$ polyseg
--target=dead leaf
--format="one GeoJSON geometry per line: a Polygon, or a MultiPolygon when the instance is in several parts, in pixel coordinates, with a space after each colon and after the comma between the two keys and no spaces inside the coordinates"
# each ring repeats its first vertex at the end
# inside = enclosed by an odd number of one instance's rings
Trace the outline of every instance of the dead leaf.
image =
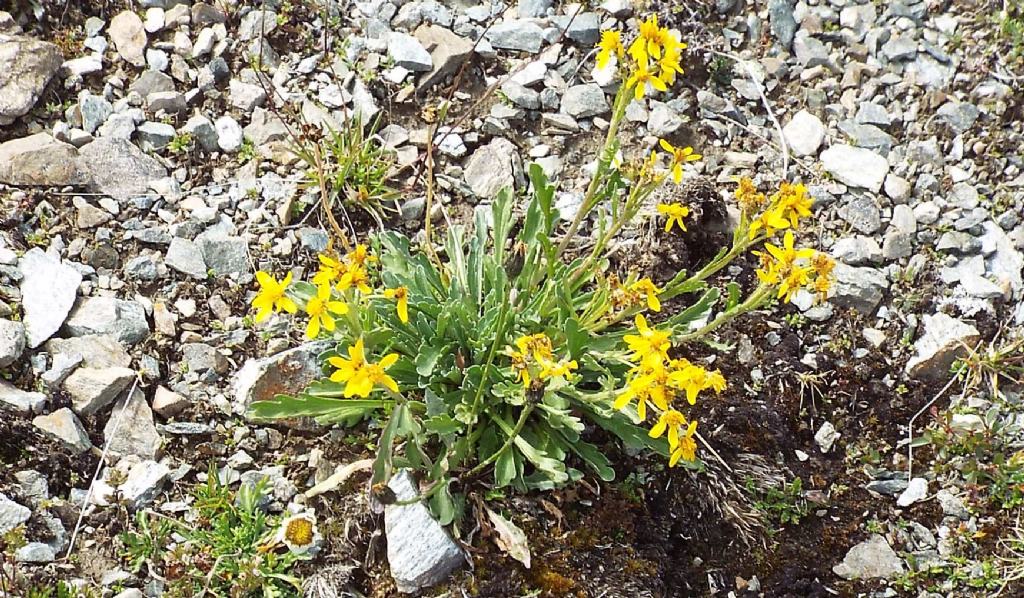
{"type": "Polygon", "coordinates": [[[486,510],[490,521],[497,533],[495,540],[496,546],[529,569],[531,565],[531,558],[529,546],[525,533],[513,523],[499,514],[488,508],[486,510]]]}

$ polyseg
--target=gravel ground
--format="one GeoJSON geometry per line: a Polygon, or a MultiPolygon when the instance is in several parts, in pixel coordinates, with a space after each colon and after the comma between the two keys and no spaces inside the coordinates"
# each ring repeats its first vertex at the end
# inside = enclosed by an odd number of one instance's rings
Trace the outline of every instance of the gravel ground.
{"type": "MultiPolygon", "coordinates": [[[[993,2],[710,1],[639,8],[622,0],[586,7],[528,0],[513,4],[418,0],[215,2],[144,0],[137,2],[44,2],[0,17],[0,290],[0,531],[23,530],[25,542],[0,565],[46,588],[61,580],[111,596],[161,595],[168,572],[129,567],[119,538],[141,510],[194,521],[190,489],[213,469],[229,487],[269,479],[272,514],[315,508],[329,537],[320,555],[297,569],[327,595],[394,595],[382,546],[383,520],[370,514],[358,483],[314,500],[302,494],[341,466],[369,456],[370,429],[345,433],[246,421],[244,409],[285,371],[308,369],[317,347],[300,348],[302,331],[281,318],[256,326],[247,315],[257,269],[307,274],[339,226],[358,239],[379,226],[415,232],[424,220],[424,164],[432,126],[447,116],[434,144],[438,196],[450,220],[466,219],[505,185],[525,190],[524,163],[537,162],[560,184],[556,204],[567,210],[581,200],[588,164],[606,128],[610,97],[592,78],[592,49],[603,27],[630,29],[651,9],[690,42],[682,85],[630,108],[622,146],[644,152],[662,137],[702,152],[678,200],[712,206],[730,198],[735,176],[751,176],[762,188],[800,179],[815,197],[815,217],[803,240],[838,259],[836,289],[823,306],[800,296],[784,310],[758,314],[721,337],[736,348],[720,356],[731,390],[701,416],[711,444],[736,468],[699,474],[662,471],[651,461],[629,457],[618,482],[502,500],[526,519],[536,564],[529,572],[478,537],[471,551],[474,568],[445,578],[434,594],[626,596],[890,596],[1024,595],[1014,576],[1024,570],[1024,538],[1013,528],[1024,500],[1024,464],[1008,466],[1024,447],[1020,371],[993,385],[990,371],[977,364],[971,377],[950,378],[957,356],[992,365],[969,348],[1007,348],[1008,359],[1020,358],[1024,308],[1024,142],[1021,49],[993,2]],[[377,138],[396,159],[382,223],[361,211],[350,196],[329,220],[294,148],[343,127],[357,115],[378,121],[377,138]],[[748,526],[720,506],[734,503],[752,515],[748,526]],[[778,520],[780,503],[800,512],[799,520],[778,520]],[[928,440],[908,462],[906,438],[928,440]],[[748,492],[754,471],[770,482],[748,492]]],[[[673,241],[643,225],[626,232],[620,252],[660,276],[704,259],[713,236],[673,241]]],[[[427,561],[453,547],[421,540],[408,549],[427,561]]]]}

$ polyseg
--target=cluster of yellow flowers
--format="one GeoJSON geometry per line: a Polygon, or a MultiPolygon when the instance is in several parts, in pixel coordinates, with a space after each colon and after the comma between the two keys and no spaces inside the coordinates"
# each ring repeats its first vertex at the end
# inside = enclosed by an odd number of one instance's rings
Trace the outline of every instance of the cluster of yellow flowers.
{"type": "Polygon", "coordinates": [[[621,32],[616,30],[604,30],[598,45],[597,68],[601,70],[616,68],[628,52],[631,62],[626,66],[628,74],[626,84],[633,92],[635,99],[641,100],[647,92],[648,86],[663,93],[673,84],[677,75],[684,73],[680,63],[682,52],[687,46],[680,39],[677,33],[659,25],[657,16],[653,15],[645,21],[641,22],[638,35],[629,46],[628,51],[623,44],[621,32]]]}
{"type": "Polygon", "coordinates": [[[564,378],[577,369],[578,365],[576,361],[566,359],[556,360],[553,353],[553,345],[551,340],[544,332],[519,337],[514,342],[516,348],[506,347],[505,354],[511,358],[513,374],[528,388],[533,380],[543,381],[549,378],[560,377],[564,378]]]}
{"type": "Polygon", "coordinates": [[[348,348],[348,358],[337,356],[328,358],[328,362],[337,369],[330,377],[330,381],[346,383],[343,396],[350,398],[354,396],[367,397],[378,385],[392,392],[398,392],[397,382],[384,371],[398,360],[398,354],[392,353],[382,357],[378,364],[366,361],[363,342],[361,338],[348,348]]]}
{"type": "MultiPolygon", "coordinates": [[[[336,328],[336,316],[347,314],[350,310],[349,302],[357,298],[353,294],[371,296],[374,292],[370,285],[370,267],[378,259],[370,253],[366,245],[358,244],[340,260],[324,254],[318,255],[319,269],[311,280],[317,291],[302,308],[310,318],[304,332],[309,339],[316,339],[322,330],[333,332],[336,328]]],[[[289,272],[281,282],[277,281],[268,273],[260,271],[255,274],[260,288],[251,305],[257,310],[255,321],[259,323],[274,313],[285,312],[295,314],[299,307],[293,298],[287,295],[293,274],[289,272]]],[[[401,322],[408,323],[408,291],[404,286],[393,289],[384,289],[380,296],[395,300],[397,313],[401,322]]]]}
{"type": "Polygon", "coordinates": [[[649,309],[656,312],[661,311],[661,305],[658,295],[662,292],[649,277],[642,278],[624,286],[615,274],[610,274],[607,279],[610,290],[609,300],[612,306],[612,311],[608,316],[613,316],[615,312],[629,309],[646,304],[649,309]]]}
{"type": "MultiPolygon", "coordinates": [[[[766,235],[770,237],[777,231],[792,228],[798,228],[799,219],[811,216],[810,209],[813,201],[802,183],[791,184],[787,182],[782,182],[778,190],[768,200],[769,204],[767,209],[757,218],[751,222],[749,232],[751,238],[755,237],[761,229],[765,230],[766,235]]],[[[764,203],[764,196],[758,193],[749,179],[741,179],[736,192],[737,199],[742,208],[745,204],[764,203]]]]}
{"type": "Polygon", "coordinates": [[[659,418],[648,434],[653,438],[660,438],[667,430],[670,453],[669,466],[675,466],[681,458],[692,462],[695,458],[696,443],[693,438],[696,432],[696,421],[688,421],[685,416],[673,407],[677,397],[683,396],[690,405],[695,404],[698,393],[709,389],[720,392],[726,388],[726,381],[719,370],[710,371],[683,358],[675,359],[668,356],[671,345],[670,331],[651,328],[642,315],[637,315],[635,321],[637,333],[623,337],[631,351],[630,360],[636,364],[629,370],[625,389],[616,397],[613,407],[620,410],[635,401],[637,412],[641,420],[646,420],[648,402],[660,411],[659,418]]]}
{"type": "Polygon", "coordinates": [[[755,273],[763,283],[778,286],[778,297],[789,303],[800,288],[807,288],[814,292],[819,302],[826,299],[833,280],[832,273],[835,262],[825,254],[809,248],[796,248],[793,231],[798,228],[801,219],[811,216],[812,199],[803,184],[782,182],[778,190],[769,197],[758,191],[753,182],[747,178],[740,178],[735,193],[737,202],[745,215],[753,214],[767,203],[765,210],[750,222],[749,235],[752,240],[763,230],[766,238],[770,238],[778,232],[785,230],[781,247],[766,241],[763,252],[752,252],[760,258],[760,266],[755,273]]]}
{"type": "Polygon", "coordinates": [[[766,284],[778,285],[778,297],[789,303],[800,288],[806,287],[814,291],[819,301],[825,301],[832,283],[832,273],[835,263],[831,258],[824,254],[808,248],[794,248],[794,237],[791,231],[787,231],[784,236],[782,248],[767,242],[764,245],[767,252],[753,252],[760,258],[760,268],[756,270],[757,277],[766,284]]]}

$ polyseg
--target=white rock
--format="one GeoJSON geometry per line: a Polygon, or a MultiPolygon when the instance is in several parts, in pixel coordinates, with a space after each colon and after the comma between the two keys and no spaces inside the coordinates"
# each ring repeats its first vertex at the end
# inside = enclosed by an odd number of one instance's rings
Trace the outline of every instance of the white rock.
{"type": "Polygon", "coordinates": [[[118,489],[131,510],[136,510],[150,504],[157,496],[163,484],[167,479],[170,472],[169,468],[162,463],[150,460],[146,460],[136,464],[129,470],[126,481],[118,489]]]}
{"type": "Polygon", "coordinates": [[[131,382],[135,377],[135,373],[132,369],[118,367],[98,369],[99,368],[80,367],[71,374],[65,381],[64,386],[72,400],[72,406],[76,412],[82,415],[90,415],[102,409],[114,401],[117,397],[131,382]]]}
{"type": "Polygon", "coordinates": [[[484,199],[491,199],[503,188],[507,187],[511,188],[514,183],[514,160],[518,157],[515,146],[509,141],[503,138],[495,138],[491,143],[476,150],[466,163],[464,174],[466,182],[477,196],[484,199]]]}
{"type": "Polygon", "coordinates": [[[918,378],[936,377],[945,375],[954,360],[965,352],[967,346],[972,346],[979,339],[979,332],[974,326],[940,312],[933,315],[923,315],[924,333],[915,343],[916,354],[907,362],[905,370],[911,377],[918,378]]]}
{"type": "Polygon", "coordinates": [[[37,392],[32,392],[22,391],[5,380],[0,377],[0,417],[3,417],[4,411],[12,411],[17,414],[22,415],[27,415],[40,412],[46,404],[47,398],[44,394],[37,392]]]}
{"type": "Polygon", "coordinates": [[[838,144],[830,147],[821,154],[820,158],[824,168],[840,182],[849,186],[865,188],[877,193],[881,188],[889,170],[889,165],[885,158],[870,150],[842,144],[838,144]]]}
{"type": "Polygon", "coordinates": [[[78,271],[45,253],[39,248],[34,248],[23,255],[19,263],[19,268],[23,276],[21,287],[26,332],[29,348],[36,348],[53,335],[63,324],[74,304],[82,277],[78,271]]]}
{"type": "Polygon", "coordinates": [[[799,110],[783,129],[783,134],[790,148],[796,156],[814,155],[823,142],[826,134],[826,128],[818,117],[804,110],[799,110]]]}
{"type": "Polygon", "coordinates": [[[87,451],[93,446],[79,418],[69,409],[65,407],[50,414],[37,416],[33,420],[33,425],[45,434],[57,441],[74,455],[78,455],[87,451]]]}
{"type": "MultiPolygon", "coordinates": [[[[386,505],[384,514],[388,559],[392,575],[400,592],[409,593],[415,592],[443,581],[450,573],[463,564],[465,558],[460,548],[452,540],[444,529],[432,516],[426,505],[420,502],[402,506],[386,505]]],[[[398,500],[409,500],[419,496],[414,481],[408,470],[402,470],[389,480],[388,485],[398,500]]]]}
{"type": "Polygon", "coordinates": [[[121,58],[133,65],[139,67],[145,66],[145,59],[144,52],[147,42],[146,32],[142,20],[133,12],[125,10],[114,17],[111,21],[108,33],[117,51],[121,58]]]}
{"type": "Polygon", "coordinates": [[[0,493],[0,535],[5,534],[28,520],[32,513],[30,509],[11,500],[4,494],[0,493]]]}
{"type": "Polygon", "coordinates": [[[880,578],[889,579],[902,573],[904,569],[902,560],[892,549],[884,537],[878,534],[872,534],[868,539],[851,548],[841,563],[833,567],[833,572],[840,577],[847,580],[858,579],[880,578]]]}
{"type": "Polygon", "coordinates": [[[22,323],[5,319],[0,319],[0,369],[7,367],[16,361],[24,351],[26,342],[25,335],[25,328],[22,323]]]}
{"type": "Polygon", "coordinates": [[[217,135],[218,145],[222,151],[229,153],[235,153],[241,148],[243,141],[243,131],[240,125],[231,116],[223,115],[215,121],[215,128],[217,135]]]}
{"type": "Polygon", "coordinates": [[[911,505],[924,499],[928,493],[928,482],[923,478],[918,477],[911,479],[906,490],[904,490],[897,500],[897,505],[901,507],[906,507],[911,505]]]}
{"type": "Polygon", "coordinates": [[[154,422],[152,412],[140,388],[118,403],[113,410],[104,429],[104,438],[108,445],[108,451],[115,455],[134,455],[144,459],[152,459],[157,458],[161,444],[161,439],[154,422]]]}
{"type": "Polygon", "coordinates": [[[827,453],[831,451],[835,442],[841,435],[835,428],[831,422],[824,422],[814,437],[815,441],[822,453],[827,453]]]}

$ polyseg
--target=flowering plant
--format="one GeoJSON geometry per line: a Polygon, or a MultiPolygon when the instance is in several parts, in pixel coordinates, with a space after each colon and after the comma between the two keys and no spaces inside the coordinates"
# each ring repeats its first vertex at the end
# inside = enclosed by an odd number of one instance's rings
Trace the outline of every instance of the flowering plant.
{"type": "MultiPolygon", "coordinates": [[[[627,162],[619,159],[618,129],[628,104],[653,91],[666,91],[681,72],[679,37],[650,18],[626,50],[619,32],[604,32],[597,59],[599,69],[615,69],[620,81],[605,141],[581,205],[561,233],[553,188],[538,165],[529,166],[531,194],[521,214],[511,189],[500,191],[487,212],[478,209],[472,227],[451,225],[438,252],[427,233],[424,246],[416,249],[404,235],[389,231],[373,236],[370,245],[355,245],[342,257],[321,254],[312,282],[277,281],[264,272],[257,276],[261,289],[253,301],[258,321],[277,311],[307,313],[306,336],[332,338],[339,344],[323,356],[329,374],[297,396],[281,396],[252,405],[253,415],[266,418],[310,416],[322,423],[352,424],[375,417],[382,425],[372,482],[385,482],[399,466],[422,471],[430,482],[423,495],[444,524],[458,516],[468,482],[486,475],[496,488],[549,489],[583,477],[582,465],[606,481],[615,477],[609,458],[587,438],[588,423],[606,430],[630,447],[652,449],[670,461],[697,467],[697,422],[682,412],[707,391],[721,392],[727,387],[723,374],[683,355],[685,348],[736,317],[762,307],[777,297],[788,302],[801,287],[827,295],[832,260],[812,250],[795,248],[792,232],[811,211],[805,187],[786,183],[768,198],[744,178],[735,192],[740,214],[731,243],[696,272],[680,272],[661,287],[635,272],[616,274],[609,258],[609,242],[636,218],[667,179],[680,183],[686,164],[701,158],[691,149],[660,140],[659,151],[627,162]],[[741,254],[761,245],[757,284],[744,298],[738,283],[725,284],[725,296],[707,281],[741,254]],[[590,249],[569,251],[584,221],[596,215],[590,249]],[[662,312],[664,301],[691,298],[674,314],[662,312]],[[768,242],[784,232],[781,244],[768,242]]],[[[689,207],[682,203],[659,203],[667,235],[676,227],[685,235],[689,207]]]]}

